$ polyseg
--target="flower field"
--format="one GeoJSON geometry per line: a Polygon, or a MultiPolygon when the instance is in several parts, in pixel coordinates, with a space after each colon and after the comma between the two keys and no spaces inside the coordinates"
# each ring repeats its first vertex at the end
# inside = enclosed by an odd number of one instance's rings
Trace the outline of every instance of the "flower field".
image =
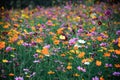
{"type": "Polygon", "coordinates": [[[50,7],[46,8],[38,6],[34,9],[27,8],[20,10],[4,10],[4,7],[1,7],[0,20],[0,76],[0,80],[119,80],[120,74],[120,14],[120,7],[119,9],[120,4],[113,4],[112,6],[106,3],[99,3],[89,6],[90,5],[78,4],[80,5],[67,4],[64,6],[58,6],[50,7]]]}

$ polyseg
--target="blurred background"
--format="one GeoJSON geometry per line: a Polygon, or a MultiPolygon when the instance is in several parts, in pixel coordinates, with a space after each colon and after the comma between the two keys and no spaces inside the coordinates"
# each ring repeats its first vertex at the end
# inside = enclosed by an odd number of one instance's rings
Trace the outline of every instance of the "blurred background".
{"type": "Polygon", "coordinates": [[[0,7],[2,7],[2,6],[6,9],[22,9],[27,7],[31,9],[36,7],[37,6],[42,6],[46,7],[57,6],[66,4],[66,2],[74,4],[82,4],[80,3],[84,4],[88,4],[91,5],[101,2],[104,2],[110,4],[110,5],[119,3],[120,1],[120,0],[4,0],[0,0],[0,7]],[[90,4],[88,2],[90,1],[90,4]],[[87,1],[87,3],[85,2],[87,1]]]}

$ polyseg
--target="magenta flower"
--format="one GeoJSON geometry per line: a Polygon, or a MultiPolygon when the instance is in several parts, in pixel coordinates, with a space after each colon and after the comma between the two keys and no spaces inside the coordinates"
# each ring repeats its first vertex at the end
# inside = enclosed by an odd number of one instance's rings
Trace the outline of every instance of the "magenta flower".
{"type": "Polygon", "coordinates": [[[96,76],[91,79],[93,80],[98,80],[100,79],[96,76]]]}
{"type": "Polygon", "coordinates": [[[12,50],[12,47],[7,47],[5,51],[8,52],[12,50]]]}
{"type": "Polygon", "coordinates": [[[69,40],[69,45],[73,45],[77,42],[78,38],[74,38],[69,40]]]}
{"type": "Polygon", "coordinates": [[[114,72],[113,75],[116,76],[120,76],[120,72],[114,72]]]}
{"type": "Polygon", "coordinates": [[[23,77],[16,77],[15,80],[24,80],[23,77]]]}
{"type": "Polygon", "coordinates": [[[120,35],[120,31],[119,29],[116,33],[119,37],[120,35]]]}
{"type": "Polygon", "coordinates": [[[79,71],[86,72],[86,69],[79,66],[77,68],[79,71]]]}

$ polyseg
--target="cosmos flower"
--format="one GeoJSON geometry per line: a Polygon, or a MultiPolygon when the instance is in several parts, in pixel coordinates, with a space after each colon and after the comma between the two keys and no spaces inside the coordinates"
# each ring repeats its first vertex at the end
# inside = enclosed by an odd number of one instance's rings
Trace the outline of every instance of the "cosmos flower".
{"type": "Polygon", "coordinates": [[[77,42],[78,38],[73,38],[69,40],[69,45],[73,45],[77,42]]]}
{"type": "Polygon", "coordinates": [[[85,41],[80,39],[79,41],[78,39],[78,43],[79,43],[83,44],[87,42],[85,41]]]}
{"type": "Polygon", "coordinates": [[[15,80],[24,80],[24,78],[22,77],[16,77],[15,80]]]}
{"type": "Polygon", "coordinates": [[[119,37],[120,35],[120,31],[119,29],[116,33],[119,37]]]}
{"type": "Polygon", "coordinates": [[[113,75],[116,76],[120,76],[120,72],[113,72],[113,75]]]}
{"type": "Polygon", "coordinates": [[[86,69],[81,67],[82,66],[78,66],[77,68],[79,71],[86,72],[86,69]]]}
{"type": "Polygon", "coordinates": [[[96,76],[91,79],[93,80],[98,80],[100,79],[96,76]]]}

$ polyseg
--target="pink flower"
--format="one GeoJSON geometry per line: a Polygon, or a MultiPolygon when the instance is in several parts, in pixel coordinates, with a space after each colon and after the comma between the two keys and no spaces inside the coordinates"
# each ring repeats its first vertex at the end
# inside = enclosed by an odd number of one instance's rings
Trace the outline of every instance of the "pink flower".
{"type": "Polygon", "coordinates": [[[16,77],[15,80],[24,80],[23,77],[16,77]]]}
{"type": "Polygon", "coordinates": [[[77,68],[79,71],[86,72],[86,69],[79,66],[77,68]]]}

